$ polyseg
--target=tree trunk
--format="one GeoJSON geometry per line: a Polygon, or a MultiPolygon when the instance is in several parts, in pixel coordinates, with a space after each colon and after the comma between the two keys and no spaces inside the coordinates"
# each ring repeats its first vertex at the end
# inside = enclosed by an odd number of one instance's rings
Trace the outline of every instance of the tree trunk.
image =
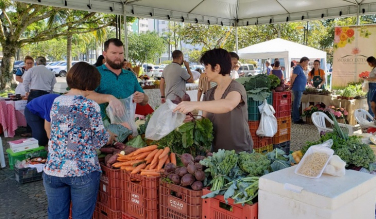
{"type": "Polygon", "coordinates": [[[13,83],[15,83],[13,79],[13,67],[15,59],[15,57],[18,47],[16,43],[7,41],[6,43],[2,44],[3,51],[3,55],[1,67],[0,76],[0,90],[4,90],[11,89],[12,82],[13,83]]]}
{"type": "MultiPolygon", "coordinates": [[[[67,63],[67,70],[68,72],[71,66],[71,64],[72,56],[71,58],[72,42],[72,34],[68,34],[67,37],[67,61],[66,59],[67,63]]],[[[69,30],[68,31],[69,33],[69,30]]]]}

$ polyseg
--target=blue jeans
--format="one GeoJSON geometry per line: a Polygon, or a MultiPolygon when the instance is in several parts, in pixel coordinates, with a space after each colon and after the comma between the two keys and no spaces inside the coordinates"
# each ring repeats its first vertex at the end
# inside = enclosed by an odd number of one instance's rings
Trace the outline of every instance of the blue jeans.
{"type": "Polygon", "coordinates": [[[98,190],[99,190],[100,172],[94,171],[89,174],[79,177],[57,177],[49,175],[43,173],[43,182],[46,192],[48,200],[48,219],[67,219],[69,216],[70,208],[70,204],[72,201],[72,218],[77,219],[90,219],[92,218],[96,203],[98,190]]]}
{"type": "Polygon", "coordinates": [[[293,103],[292,112],[292,118],[293,122],[297,122],[301,119],[300,114],[299,107],[300,109],[301,100],[303,93],[303,91],[295,91],[293,90],[294,99],[293,103]]]}
{"type": "Polygon", "coordinates": [[[367,94],[367,97],[368,109],[369,107],[368,112],[373,116],[374,116],[371,108],[371,102],[373,98],[373,97],[376,93],[376,83],[369,83],[369,90],[367,94]]]}
{"type": "Polygon", "coordinates": [[[24,112],[27,123],[31,128],[32,136],[33,138],[37,139],[40,146],[46,146],[48,143],[48,139],[47,134],[44,128],[44,122],[45,120],[37,115],[33,114],[26,106],[24,112]]]}

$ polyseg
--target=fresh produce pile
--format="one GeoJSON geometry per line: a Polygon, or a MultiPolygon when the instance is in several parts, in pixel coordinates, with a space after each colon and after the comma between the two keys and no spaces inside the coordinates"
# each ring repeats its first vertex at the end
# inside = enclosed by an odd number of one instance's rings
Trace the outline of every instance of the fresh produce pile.
{"type": "Polygon", "coordinates": [[[333,149],[335,154],[339,156],[342,160],[346,162],[346,166],[353,165],[357,167],[361,167],[368,168],[370,164],[375,162],[375,156],[372,150],[368,144],[362,144],[361,137],[357,136],[350,136],[345,132],[341,130],[334,116],[332,116],[334,123],[334,131],[321,136],[320,140],[315,142],[307,142],[307,145],[302,148],[302,152],[303,154],[308,150],[310,146],[320,144],[330,139],[334,140],[331,149],[333,149]]]}
{"type": "Polygon", "coordinates": [[[116,161],[119,154],[121,153],[125,155],[129,154],[138,149],[130,146],[123,145],[125,144],[118,142],[112,145],[107,145],[99,149],[99,150],[101,154],[105,154],[105,164],[106,166],[111,168],[112,164],[114,164],[116,161]]]}
{"type": "Polygon", "coordinates": [[[244,86],[246,91],[247,91],[247,96],[251,98],[255,101],[263,101],[263,100],[268,98],[271,93],[270,94],[271,86],[271,82],[268,76],[264,74],[260,74],[258,75],[249,77],[249,80],[244,82],[244,86]]]}
{"type": "Polygon", "coordinates": [[[203,182],[205,178],[204,168],[199,162],[206,157],[198,155],[195,159],[191,154],[186,153],[182,154],[180,158],[184,166],[182,167],[177,167],[175,164],[171,163],[166,164],[164,168],[164,180],[171,183],[185,187],[189,188],[196,191],[202,190],[204,185],[203,182]]]}
{"type": "Polygon", "coordinates": [[[215,197],[217,195],[224,195],[226,202],[228,198],[234,199],[235,203],[248,204],[253,204],[258,193],[258,181],[259,177],[272,171],[276,171],[291,166],[291,163],[296,163],[292,157],[292,155],[285,155],[283,150],[277,149],[265,155],[254,153],[240,152],[238,155],[233,149],[232,151],[219,149],[219,151],[199,162],[205,167],[206,167],[205,172],[207,175],[207,179],[204,185],[209,186],[212,192],[202,197],[205,198],[215,197]]]}

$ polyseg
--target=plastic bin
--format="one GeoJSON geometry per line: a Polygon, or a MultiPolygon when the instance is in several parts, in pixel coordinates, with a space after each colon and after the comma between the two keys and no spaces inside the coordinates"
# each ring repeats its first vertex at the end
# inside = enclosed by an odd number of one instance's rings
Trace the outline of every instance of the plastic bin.
{"type": "Polygon", "coordinates": [[[122,199],[120,198],[110,197],[112,196],[108,195],[109,194],[102,191],[99,191],[98,198],[98,202],[108,207],[112,210],[117,211],[121,211],[122,209],[122,199]]]}
{"type": "Polygon", "coordinates": [[[273,106],[275,110],[275,117],[277,118],[291,116],[291,104],[292,102],[291,97],[291,93],[290,91],[287,91],[283,92],[273,92],[273,106]]]}
{"type": "MultiPolygon", "coordinates": [[[[222,218],[231,219],[258,219],[258,203],[251,205],[245,204],[243,207],[242,204],[234,204],[234,199],[228,199],[228,204],[224,201],[224,197],[221,195],[215,196],[217,197],[211,198],[203,199],[202,214],[202,219],[218,219],[222,218]]],[[[203,196],[211,192],[210,190],[203,188],[203,196]]]]}
{"type": "Polygon", "coordinates": [[[273,144],[273,149],[278,148],[284,151],[286,154],[287,156],[290,152],[290,141],[286,141],[288,142],[284,142],[279,144],[273,144]]]}
{"type": "Polygon", "coordinates": [[[97,210],[96,217],[98,219],[120,219],[122,216],[122,212],[120,211],[116,211],[112,210],[108,207],[100,203],[97,203],[97,205],[96,212],[97,210]]]}
{"type": "Polygon", "coordinates": [[[286,116],[288,117],[277,118],[278,128],[277,127],[277,132],[274,136],[273,139],[273,144],[277,144],[292,140],[291,139],[291,118],[290,116],[286,116]]]}
{"type": "Polygon", "coordinates": [[[134,217],[133,217],[130,215],[124,212],[122,212],[122,219],[138,219],[134,217]]]}
{"type": "Polygon", "coordinates": [[[14,169],[14,166],[17,160],[20,161],[24,160],[26,158],[26,154],[35,152],[40,151],[41,153],[40,155],[43,157],[47,157],[47,151],[44,149],[46,148],[42,146],[37,148],[36,148],[20,152],[14,153],[9,147],[6,151],[6,152],[8,155],[9,168],[12,169],[14,169]]]}
{"type": "Polygon", "coordinates": [[[164,182],[161,179],[159,190],[159,197],[160,203],[159,207],[160,213],[160,219],[167,219],[171,218],[178,219],[201,219],[202,215],[202,191],[194,191],[190,189],[176,185],[164,182]]]}
{"type": "MultiPolygon", "coordinates": [[[[121,174],[120,169],[115,169],[109,168],[102,163],[100,163],[102,174],[100,179],[103,184],[104,185],[106,186],[105,191],[108,187],[111,188],[121,188],[121,174]]],[[[101,189],[103,189],[102,187],[101,189]]]]}
{"type": "Polygon", "coordinates": [[[15,167],[14,169],[15,173],[15,177],[16,181],[22,184],[31,182],[38,181],[42,180],[42,176],[43,172],[38,173],[36,168],[23,168],[19,169],[15,167]]]}
{"type": "Polygon", "coordinates": [[[263,154],[265,154],[269,152],[273,151],[273,144],[269,144],[269,145],[261,147],[262,148],[254,148],[255,152],[263,154]]]}
{"type": "Polygon", "coordinates": [[[259,137],[256,133],[257,130],[259,125],[259,121],[248,121],[248,123],[250,131],[254,145],[253,148],[255,149],[263,147],[269,145],[273,143],[273,141],[271,137],[259,137]]]}
{"type": "MultiPolygon", "coordinates": [[[[251,98],[248,97],[247,99],[248,111],[248,121],[259,121],[261,116],[258,106],[264,103],[262,102],[264,101],[255,101],[251,98]]],[[[272,105],[273,103],[273,96],[271,92],[270,95],[267,99],[268,104],[272,105]]]]}
{"type": "Polygon", "coordinates": [[[141,219],[159,219],[159,209],[158,205],[159,201],[159,196],[158,192],[159,188],[159,181],[160,177],[153,177],[143,176],[139,174],[132,174],[129,172],[123,170],[121,173],[123,174],[122,181],[122,187],[123,191],[122,200],[122,211],[134,217],[141,219]]]}

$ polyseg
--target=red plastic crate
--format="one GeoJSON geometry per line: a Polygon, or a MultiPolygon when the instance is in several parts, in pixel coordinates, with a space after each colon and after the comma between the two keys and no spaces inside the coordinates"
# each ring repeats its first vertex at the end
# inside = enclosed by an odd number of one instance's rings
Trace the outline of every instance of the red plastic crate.
{"type": "Polygon", "coordinates": [[[273,143],[273,141],[271,137],[261,137],[256,134],[256,132],[259,126],[260,121],[248,121],[248,123],[250,131],[254,145],[253,146],[254,149],[260,148],[271,144],[273,143]]]}
{"type": "Polygon", "coordinates": [[[99,191],[98,202],[108,207],[112,210],[117,211],[121,211],[122,209],[122,199],[120,198],[115,198],[110,196],[106,193],[101,191],[99,191]]]}
{"type": "Polygon", "coordinates": [[[291,93],[290,91],[286,91],[284,92],[273,92],[273,106],[275,110],[275,117],[278,118],[282,117],[291,116],[291,106],[292,102],[291,97],[291,93]]]}
{"type": "Polygon", "coordinates": [[[164,182],[161,179],[159,190],[159,201],[160,219],[167,219],[171,218],[178,219],[194,219],[202,217],[202,191],[194,191],[187,188],[172,184],[164,182]]]}
{"type": "Polygon", "coordinates": [[[291,137],[291,117],[289,116],[287,117],[277,118],[278,127],[277,129],[277,133],[274,135],[273,140],[273,144],[277,144],[282,143],[288,141],[290,141],[291,137]]]}
{"type": "MultiPolygon", "coordinates": [[[[258,203],[251,205],[245,204],[243,207],[242,204],[234,204],[234,199],[228,199],[228,205],[224,200],[224,198],[221,194],[213,198],[203,199],[202,214],[202,219],[258,219],[258,203]]],[[[203,188],[203,196],[211,192],[210,190],[203,188]]]]}
{"type": "MultiPolygon", "coordinates": [[[[110,187],[108,183],[104,183],[103,181],[100,181],[100,186],[99,191],[101,191],[107,194],[111,197],[116,198],[121,198],[122,196],[122,191],[121,187],[116,188],[110,187]]],[[[117,183],[121,185],[121,180],[122,179],[117,179],[120,183],[117,183]]]]}
{"type": "Polygon", "coordinates": [[[133,217],[130,215],[123,212],[122,213],[122,219],[138,219],[134,217],[133,217]]]}
{"type": "Polygon", "coordinates": [[[115,169],[109,168],[102,163],[101,164],[102,174],[100,179],[103,183],[108,185],[111,188],[120,188],[121,186],[121,174],[120,169],[115,169]]]}
{"type": "Polygon", "coordinates": [[[137,174],[132,174],[126,171],[122,171],[123,176],[122,179],[126,179],[122,181],[123,189],[122,195],[123,197],[122,211],[134,217],[141,219],[157,219],[159,216],[159,209],[158,205],[159,201],[158,195],[159,185],[159,177],[152,177],[144,176],[137,174]]]}
{"type": "Polygon", "coordinates": [[[100,219],[120,219],[122,216],[122,212],[120,211],[116,211],[112,210],[108,207],[100,203],[97,203],[97,218],[100,219]]]}

